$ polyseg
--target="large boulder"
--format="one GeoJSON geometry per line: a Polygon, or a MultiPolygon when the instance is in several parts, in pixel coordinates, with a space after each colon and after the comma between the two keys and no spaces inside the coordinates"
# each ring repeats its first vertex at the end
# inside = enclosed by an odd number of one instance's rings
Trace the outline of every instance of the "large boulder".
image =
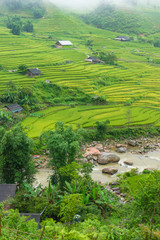
{"type": "Polygon", "coordinates": [[[100,151],[94,147],[89,147],[91,148],[87,148],[86,151],[86,153],[82,156],[86,157],[90,155],[93,156],[98,156],[100,153],[100,151]]]}
{"type": "Polygon", "coordinates": [[[102,153],[98,156],[98,163],[102,165],[105,165],[109,163],[115,163],[119,162],[120,158],[118,155],[114,154],[109,154],[104,152],[102,153]]]}
{"type": "Polygon", "coordinates": [[[120,147],[118,148],[117,148],[116,152],[120,153],[124,153],[128,150],[124,147],[120,147]]]}
{"type": "Polygon", "coordinates": [[[116,168],[104,168],[103,170],[102,168],[102,173],[103,173],[107,174],[112,175],[118,172],[118,169],[116,168]]]}

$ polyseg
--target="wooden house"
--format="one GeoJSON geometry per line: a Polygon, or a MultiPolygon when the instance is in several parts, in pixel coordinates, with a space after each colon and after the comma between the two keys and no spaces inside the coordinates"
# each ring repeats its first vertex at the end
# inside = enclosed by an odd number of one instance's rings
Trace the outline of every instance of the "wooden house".
{"type": "Polygon", "coordinates": [[[86,62],[90,62],[95,64],[96,63],[104,63],[104,62],[100,60],[95,56],[90,56],[92,57],[87,57],[89,58],[85,59],[86,62]]]}
{"type": "Polygon", "coordinates": [[[23,109],[19,104],[15,103],[16,104],[12,104],[5,106],[7,109],[13,113],[16,113],[22,111],[23,109]]]}
{"type": "Polygon", "coordinates": [[[115,40],[120,41],[130,41],[130,38],[125,36],[117,36],[115,39],[115,40]]]}
{"type": "Polygon", "coordinates": [[[41,75],[42,72],[37,68],[31,68],[33,69],[28,69],[27,72],[28,76],[32,77],[41,75]]]}
{"type": "Polygon", "coordinates": [[[2,202],[6,200],[8,199],[6,198],[14,198],[16,191],[16,184],[0,184],[0,202],[2,202]]]}
{"type": "Polygon", "coordinates": [[[73,46],[72,42],[68,41],[57,41],[56,43],[56,47],[59,48],[61,48],[65,46],[73,46]]]}

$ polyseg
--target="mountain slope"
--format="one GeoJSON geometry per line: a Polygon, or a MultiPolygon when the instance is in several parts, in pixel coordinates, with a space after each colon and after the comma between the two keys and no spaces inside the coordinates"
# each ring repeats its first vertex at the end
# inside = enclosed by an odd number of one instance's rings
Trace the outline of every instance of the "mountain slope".
{"type": "Polygon", "coordinates": [[[114,6],[106,4],[102,4],[96,9],[92,12],[88,14],[82,15],[82,19],[88,24],[91,24],[99,28],[100,28],[112,31],[130,34],[138,34],[142,33],[145,34],[149,34],[153,33],[160,32],[160,10],[152,10],[129,8],[118,8],[114,6]]]}
{"type": "MultiPolygon", "coordinates": [[[[102,120],[109,119],[112,125],[121,126],[128,124],[126,114],[129,108],[133,114],[130,120],[130,125],[160,125],[159,116],[159,100],[160,86],[159,81],[160,69],[158,63],[160,56],[159,48],[154,47],[151,42],[145,42],[145,39],[135,40],[128,42],[121,42],[113,40],[119,33],[98,28],[86,24],[76,15],[63,12],[53,5],[47,4],[44,16],[38,19],[34,18],[31,12],[27,18],[28,10],[19,10],[15,12],[21,16],[22,21],[31,20],[34,27],[34,32],[30,33],[22,32],[21,35],[13,35],[6,26],[6,21],[8,16],[14,15],[14,12],[4,12],[0,17],[0,26],[1,36],[0,40],[1,48],[0,56],[2,67],[0,71],[0,89],[1,93],[9,94],[9,84],[10,80],[18,88],[20,93],[22,88],[27,88],[31,89],[36,100],[33,104],[33,106],[26,103],[26,109],[37,109],[58,104],[69,104],[74,105],[74,99],[76,103],[83,98],[75,94],[75,88],[79,88],[87,94],[91,96],[90,100],[95,96],[99,96],[106,100],[108,105],[104,106],[93,106],[83,111],[83,107],[76,108],[71,111],[66,109],[65,114],[65,119],[66,123],[70,122],[76,126],[80,124],[85,127],[93,126],[97,120],[102,120]],[[91,64],[84,61],[87,55],[93,55],[100,51],[106,52],[114,52],[118,59],[117,65],[113,65],[91,64]],[[20,64],[26,64],[29,68],[38,67],[42,72],[42,76],[31,78],[12,70],[16,70],[20,64]],[[46,86],[45,80],[50,80],[51,84],[55,84],[61,87],[66,87],[71,90],[67,97],[62,101],[62,97],[56,96],[51,92],[49,85],[46,86]],[[54,47],[57,40],[70,40],[74,44],[73,48],[66,48],[58,49],[54,47]],[[37,87],[42,84],[46,91],[37,87]],[[92,45],[87,45],[89,41],[92,45]]],[[[48,116],[39,119],[43,127],[43,129],[50,127],[51,119],[59,120],[62,113],[57,112],[53,108],[48,116]]],[[[35,131],[34,136],[38,136],[35,131]]],[[[25,124],[28,122],[26,118],[25,124]]],[[[0,106],[3,107],[3,102],[0,106]]]]}

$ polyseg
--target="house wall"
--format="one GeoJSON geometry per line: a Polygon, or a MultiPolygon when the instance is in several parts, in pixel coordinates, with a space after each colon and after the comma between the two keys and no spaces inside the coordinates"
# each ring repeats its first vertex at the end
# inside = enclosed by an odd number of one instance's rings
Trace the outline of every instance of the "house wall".
{"type": "Polygon", "coordinates": [[[92,59],[85,59],[86,62],[93,62],[92,59]]]}
{"type": "Polygon", "coordinates": [[[58,44],[57,43],[56,47],[61,49],[62,47],[62,45],[58,44]]]}

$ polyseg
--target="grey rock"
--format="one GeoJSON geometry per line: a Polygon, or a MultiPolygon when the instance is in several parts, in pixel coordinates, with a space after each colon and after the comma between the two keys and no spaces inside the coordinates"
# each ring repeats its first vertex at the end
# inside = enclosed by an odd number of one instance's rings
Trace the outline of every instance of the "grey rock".
{"type": "Polygon", "coordinates": [[[118,187],[114,188],[111,189],[114,191],[119,191],[121,189],[118,187]]]}
{"type": "Polygon", "coordinates": [[[93,156],[89,155],[85,158],[87,158],[88,161],[89,159],[89,161],[93,159],[93,156]]]}
{"type": "Polygon", "coordinates": [[[112,175],[118,172],[118,169],[116,168],[104,168],[103,170],[102,168],[102,173],[103,173],[107,174],[112,175]]]}
{"type": "Polygon", "coordinates": [[[120,185],[120,183],[118,182],[113,182],[109,185],[113,186],[116,185],[120,185]]]}
{"type": "Polygon", "coordinates": [[[87,163],[88,161],[88,159],[86,158],[82,158],[79,160],[83,163],[87,163]]]}
{"type": "Polygon", "coordinates": [[[131,166],[133,165],[133,162],[131,161],[124,161],[124,164],[131,166]]]}
{"type": "Polygon", "coordinates": [[[98,163],[102,165],[104,165],[110,163],[115,163],[119,162],[120,158],[118,155],[114,154],[109,154],[104,152],[102,153],[98,156],[98,163]]]}
{"type": "Polygon", "coordinates": [[[124,147],[120,147],[118,148],[117,148],[116,152],[120,153],[124,153],[128,150],[124,147]]]}
{"type": "Polygon", "coordinates": [[[118,191],[114,191],[115,194],[120,194],[120,190],[116,190],[118,191]]]}
{"type": "Polygon", "coordinates": [[[94,164],[94,160],[92,159],[88,161],[91,163],[94,164]]]}
{"type": "Polygon", "coordinates": [[[110,186],[107,186],[104,188],[110,191],[110,186]]]}
{"type": "Polygon", "coordinates": [[[121,193],[120,196],[122,197],[126,197],[127,194],[121,193]]]}
{"type": "Polygon", "coordinates": [[[95,148],[102,152],[103,152],[103,145],[99,143],[99,144],[96,145],[95,148]]]}
{"type": "Polygon", "coordinates": [[[138,143],[134,140],[130,140],[128,141],[128,145],[129,145],[133,147],[135,147],[137,144],[138,143]]]}
{"type": "Polygon", "coordinates": [[[97,161],[98,157],[97,159],[97,156],[92,156],[93,160],[96,161],[97,161]]]}

